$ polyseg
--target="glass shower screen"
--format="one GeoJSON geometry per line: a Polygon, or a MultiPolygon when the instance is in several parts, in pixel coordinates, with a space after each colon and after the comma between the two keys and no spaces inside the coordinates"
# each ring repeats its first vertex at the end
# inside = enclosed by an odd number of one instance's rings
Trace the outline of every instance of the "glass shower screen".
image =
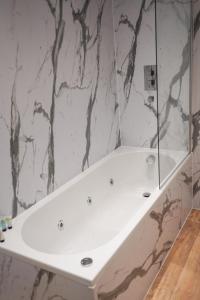
{"type": "Polygon", "coordinates": [[[189,134],[190,96],[190,76],[191,34],[191,1],[159,1],[156,1],[156,36],[157,68],[158,107],[158,137],[159,159],[159,164],[160,186],[164,182],[187,155],[189,151],[189,134]]]}

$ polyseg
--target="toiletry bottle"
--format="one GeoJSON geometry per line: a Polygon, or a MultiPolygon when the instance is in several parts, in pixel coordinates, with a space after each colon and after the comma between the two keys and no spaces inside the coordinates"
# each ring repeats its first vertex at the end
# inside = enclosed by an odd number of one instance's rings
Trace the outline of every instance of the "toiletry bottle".
{"type": "Polygon", "coordinates": [[[4,232],[3,234],[1,223],[0,224],[0,243],[3,243],[5,241],[4,232]]]}
{"type": "Polygon", "coordinates": [[[7,216],[5,220],[6,220],[7,227],[8,229],[12,229],[12,219],[9,215],[8,218],[7,216]]]}
{"type": "Polygon", "coordinates": [[[2,217],[0,221],[1,223],[1,227],[3,232],[5,232],[7,229],[7,225],[4,217],[2,217]]]}

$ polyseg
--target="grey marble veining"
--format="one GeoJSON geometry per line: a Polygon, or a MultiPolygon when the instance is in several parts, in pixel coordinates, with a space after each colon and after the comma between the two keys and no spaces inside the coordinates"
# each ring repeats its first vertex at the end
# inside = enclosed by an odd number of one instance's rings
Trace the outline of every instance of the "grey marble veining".
{"type": "Polygon", "coordinates": [[[83,286],[77,284],[63,277],[47,271],[17,260],[13,259],[8,256],[1,255],[0,260],[0,300],[23,300],[21,299],[29,300],[73,300],[82,299],[93,300],[93,290],[83,286]]]}
{"type": "Polygon", "coordinates": [[[158,58],[158,99],[160,138],[160,148],[182,150],[187,151],[189,147],[189,112],[190,82],[189,77],[190,73],[190,43],[191,39],[190,32],[190,1],[186,2],[178,1],[171,2],[166,5],[165,1],[160,1],[157,6],[157,21],[158,25],[157,30],[158,58]],[[182,138],[178,138],[179,135],[182,138]]]}
{"type": "Polygon", "coordinates": [[[1,104],[0,122],[1,154],[0,160],[1,166],[1,176],[4,180],[0,184],[1,196],[4,200],[0,210],[2,214],[11,214],[15,216],[32,205],[59,186],[113,150],[119,143],[119,107],[116,95],[114,46],[113,40],[112,17],[112,3],[106,0],[96,1],[87,0],[83,1],[41,1],[10,1],[0,4],[1,16],[1,28],[0,37],[1,43],[0,60],[1,68],[0,72],[1,104]]]}
{"type": "Polygon", "coordinates": [[[122,143],[126,145],[153,147],[157,147],[158,143],[157,124],[157,115],[159,118],[159,129],[160,147],[165,149],[188,150],[189,122],[189,74],[190,52],[190,1],[157,1],[157,11],[158,79],[158,112],[157,109],[157,96],[155,92],[147,91],[144,90],[144,78],[143,69],[145,65],[155,64],[156,59],[155,54],[155,5],[154,1],[142,1],[140,2],[127,0],[122,3],[118,0],[114,0],[114,23],[116,46],[117,74],[117,84],[118,94],[120,101],[120,126],[122,143]],[[184,136],[184,138],[177,138],[177,136],[184,136]]]}
{"type": "Polygon", "coordinates": [[[154,1],[140,1],[142,2],[128,0],[121,2],[122,1],[115,0],[113,9],[116,52],[117,93],[119,98],[120,108],[120,127],[122,144],[126,145],[141,146],[150,146],[150,138],[156,131],[157,126],[156,119],[157,115],[156,108],[156,92],[151,93],[147,91],[144,91],[144,78],[143,69],[144,65],[155,64],[156,59],[155,56],[155,12],[154,1]],[[149,96],[153,96],[154,102],[149,102],[149,96]]]}
{"type": "MultiPolygon", "coordinates": [[[[0,183],[1,197],[5,199],[0,212],[15,215],[31,206],[46,195],[119,145],[127,145],[156,147],[158,142],[156,94],[144,90],[143,81],[143,66],[147,64],[155,64],[155,33],[154,20],[155,8],[154,1],[135,2],[128,0],[122,2],[118,0],[113,1],[114,37],[112,23],[112,3],[105,0],[97,1],[59,1],[55,3],[50,1],[24,2],[10,0],[1,6],[1,38],[4,42],[1,48],[1,80],[0,85],[2,90],[0,123],[1,151],[1,170],[6,170],[4,180],[0,183]],[[114,53],[114,38],[115,40],[115,56],[114,53]],[[117,86],[114,78],[117,77],[117,86]]],[[[188,123],[187,105],[183,104],[182,96],[188,93],[186,82],[189,70],[188,49],[189,42],[187,9],[181,11],[182,3],[158,1],[159,6],[165,6],[163,20],[169,19],[173,7],[174,15],[170,22],[178,20],[180,26],[179,31],[182,35],[180,41],[180,51],[181,61],[176,64],[173,71],[167,72],[167,85],[162,87],[164,95],[159,101],[161,109],[159,114],[161,147],[166,148],[180,149],[187,146],[187,139],[180,140],[176,137],[187,133],[188,123]],[[172,122],[176,118],[176,125],[172,122]]],[[[163,45],[161,55],[165,55],[168,46],[163,45]]],[[[198,30],[198,15],[195,22],[195,36],[198,30]]],[[[196,135],[194,130],[194,140],[196,135]]]]}
{"type": "Polygon", "coordinates": [[[107,300],[120,299],[127,300],[134,296],[135,300],[143,299],[152,281],[162,264],[175,239],[178,232],[181,228],[192,206],[192,184],[191,157],[185,166],[179,172],[174,180],[170,183],[168,187],[157,200],[149,212],[135,229],[133,233],[126,242],[122,248],[112,259],[112,261],[98,281],[97,286],[98,300],[107,300]]]}

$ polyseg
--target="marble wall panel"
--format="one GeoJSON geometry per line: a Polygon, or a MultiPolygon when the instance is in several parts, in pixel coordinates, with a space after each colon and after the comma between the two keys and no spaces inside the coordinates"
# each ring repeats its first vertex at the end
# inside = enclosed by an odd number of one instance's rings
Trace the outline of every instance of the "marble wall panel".
{"type": "Polygon", "coordinates": [[[0,3],[0,88],[1,92],[0,101],[0,179],[0,213],[16,215],[31,206],[56,188],[64,183],[113,150],[118,144],[119,129],[118,104],[116,96],[115,63],[112,21],[112,1],[104,0],[67,1],[39,0],[8,0],[0,3]]]}
{"type": "Polygon", "coordinates": [[[160,141],[159,145],[161,149],[180,150],[187,152],[189,149],[189,124],[190,102],[190,57],[191,33],[190,35],[191,20],[190,1],[157,1],[157,50],[158,72],[158,102],[159,124],[160,133],[159,134],[160,141]]]}
{"type": "Polygon", "coordinates": [[[156,119],[157,111],[156,91],[144,91],[144,65],[155,65],[156,61],[155,52],[155,8],[154,1],[120,0],[113,0],[114,31],[115,37],[116,59],[117,91],[120,107],[120,124],[121,140],[123,145],[134,146],[140,146],[151,147],[153,138],[157,131],[157,123],[156,119]]]}
{"type": "Polygon", "coordinates": [[[32,265],[10,257],[11,256],[0,255],[0,299],[3,300],[48,300],[94,300],[94,293],[93,289],[74,282],[66,278],[47,271],[39,268],[32,265]]]}
{"type": "Polygon", "coordinates": [[[155,26],[155,1],[148,1],[114,0],[114,28],[116,51],[117,94],[119,98],[120,108],[120,128],[122,144],[127,145],[150,147],[158,147],[157,120],[157,113],[159,116],[160,144],[160,148],[174,150],[183,150],[187,152],[189,147],[189,127],[190,67],[190,1],[157,1],[157,26],[155,26]],[[156,65],[156,37],[157,39],[158,86],[158,98],[155,91],[146,91],[144,87],[144,65],[156,65]],[[158,112],[157,109],[157,100],[158,102],[158,112]]]}

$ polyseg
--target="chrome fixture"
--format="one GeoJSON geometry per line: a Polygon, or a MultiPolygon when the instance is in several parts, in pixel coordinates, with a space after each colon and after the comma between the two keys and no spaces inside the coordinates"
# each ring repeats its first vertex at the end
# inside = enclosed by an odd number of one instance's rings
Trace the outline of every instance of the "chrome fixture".
{"type": "Polygon", "coordinates": [[[59,220],[58,225],[57,225],[59,230],[61,231],[64,230],[64,221],[63,220],[59,220]]]}
{"type": "Polygon", "coordinates": [[[92,203],[92,198],[89,196],[88,195],[87,201],[88,205],[91,205],[92,203]]]}
{"type": "Polygon", "coordinates": [[[93,263],[93,259],[89,257],[86,257],[81,260],[81,265],[84,266],[89,266],[93,263]]]}
{"type": "Polygon", "coordinates": [[[154,102],[154,96],[148,96],[147,101],[149,106],[153,104],[152,103],[154,102]]]}
{"type": "Polygon", "coordinates": [[[155,155],[151,154],[146,158],[146,163],[149,165],[153,165],[154,164],[156,159],[155,155]]]}
{"type": "Polygon", "coordinates": [[[156,65],[145,65],[144,68],[144,89],[147,91],[152,91],[156,90],[156,65]]]}
{"type": "Polygon", "coordinates": [[[147,192],[144,192],[143,195],[143,197],[147,198],[150,197],[151,193],[147,192]]]}

